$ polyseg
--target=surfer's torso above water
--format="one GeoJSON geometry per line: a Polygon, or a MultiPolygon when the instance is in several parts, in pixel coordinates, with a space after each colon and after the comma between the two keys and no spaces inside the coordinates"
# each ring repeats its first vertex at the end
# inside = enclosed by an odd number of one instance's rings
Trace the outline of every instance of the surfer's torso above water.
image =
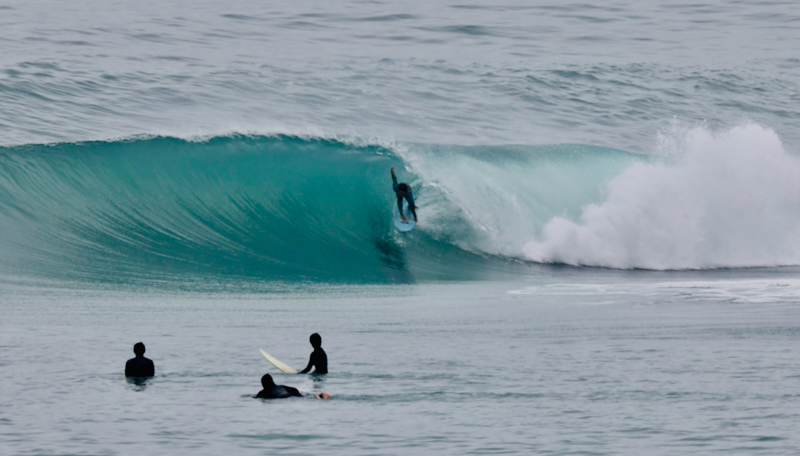
{"type": "Polygon", "coordinates": [[[311,355],[307,366],[304,370],[298,373],[308,373],[313,366],[315,369],[314,374],[328,374],[327,361],[327,356],[324,350],[320,347],[314,350],[311,355]]]}
{"type": "Polygon", "coordinates": [[[393,188],[396,194],[397,198],[398,209],[402,220],[405,222],[406,218],[403,212],[402,201],[404,197],[407,200],[409,209],[414,217],[414,221],[417,222],[417,216],[415,211],[416,207],[414,203],[413,194],[410,185],[406,183],[398,183],[397,178],[394,172],[394,166],[391,169],[391,174],[393,182],[393,188]]]}
{"type": "Polygon", "coordinates": [[[313,366],[315,368],[314,374],[328,374],[327,356],[321,345],[321,335],[315,333],[310,336],[310,342],[314,350],[311,355],[308,364],[305,369],[298,373],[303,374],[308,373],[313,366]]]}
{"type": "Polygon", "coordinates": [[[143,343],[140,342],[134,345],[134,352],[136,357],[127,361],[125,369],[125,377],[151,377],[155,375],[154,365],[153,361],[143,356],[145,352],[145,347],[143,343]]]}

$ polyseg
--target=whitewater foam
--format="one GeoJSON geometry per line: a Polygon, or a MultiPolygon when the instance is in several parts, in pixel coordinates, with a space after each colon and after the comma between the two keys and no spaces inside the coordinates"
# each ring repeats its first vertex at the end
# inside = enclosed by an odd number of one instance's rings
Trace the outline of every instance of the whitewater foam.
{"type": "Polygon", "coordinates": [[[578,221],[556,216],[545,225],[539,237],[526,243],[521,255],[531,261],[629,269],[636,268],[660,270],[800,265],[800,242],[796,234],[800,228],[800,160],[786,153],[776,132],[751,124],[716,133],[704,128],[693,128],[671,143],[678,148],[676,152],[653,162],[635,163],[607,184],[607,199],[600,203],[585,206],[578,221]]]}

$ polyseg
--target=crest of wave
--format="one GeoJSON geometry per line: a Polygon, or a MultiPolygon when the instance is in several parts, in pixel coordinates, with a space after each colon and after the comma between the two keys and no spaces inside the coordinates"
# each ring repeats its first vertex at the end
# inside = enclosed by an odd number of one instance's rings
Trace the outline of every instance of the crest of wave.
{"type": "Polygon", "coordinates": [[[746,125],[715,134],[703,128],[693,129],[672,140],[676,153],[655,161],[635,163],[609,182],[605,202],[585,206],[578,222],[558,217],[552,219],[544,226],[540,239],[523,245],[523,257],[534,261],[618,268],[636,268],[662,270],[800,265],[800,159],[785,152],[776,133],[756,125],[746,125]]]}

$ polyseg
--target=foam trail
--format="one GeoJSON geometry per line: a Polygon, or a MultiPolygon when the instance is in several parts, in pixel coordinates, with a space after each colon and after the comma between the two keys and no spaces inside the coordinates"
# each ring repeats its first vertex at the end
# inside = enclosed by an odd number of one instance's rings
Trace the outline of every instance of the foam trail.
{"type": "Polygon", "coordinates": [[[608,196],[603,203],[585,205],[579,223],[563,217],[552,218],[543,228],[540,239],[528,242],[522,249],[523,258],[535,261],[620,268],[638,268],[660,270],[800,265],[800,160],[786,153],[776,133],[756,125],[747,125],[716,134],[701,128],[691,130],[675,144],[681,145],[677,155],[653,162],[641,162],[633,165],[608,183],[608,196]]]}

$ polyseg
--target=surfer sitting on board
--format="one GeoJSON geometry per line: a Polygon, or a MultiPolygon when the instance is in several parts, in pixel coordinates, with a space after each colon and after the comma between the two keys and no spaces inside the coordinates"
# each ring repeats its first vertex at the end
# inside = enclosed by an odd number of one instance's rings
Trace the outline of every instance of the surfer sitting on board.
{"type": "MultiPolygon", "coordinates": [[[[270,374],[266,374],[262,377],[261,381],[263,389],[255,396],[256,398],[269,399],[295,397],[302,397],[303,395],[295,388],[283,385],[276,385],[270,374]]],[[[323,392],[314,397],[321,399],[330,399],[330,394],[323,392]]]]}
{"type": "Polygon", "coordinates": [[[399,213],[402,220],[406,221],[407,219],[403,212],[402,201],[404,197],[408,202],[408,208],[412,212],[415,222],[417,222],[417,216],[415,211],[416,207],[414,201],[412,191],[410,185],[406,183],[398,183],[397,178],[394,171],[395,167],[391,167],[391,174],[393,182],[393,188],[396,194],[399,213]]]}
{"type": "Polygon", "coordinates": [[[327,360],[327,356],[325,352],[321,347],[321,335],[315,333],[310,336],[309,340],[314,350],[310,356],[309,362],[306,368],[298,373],[303,374],[308,373],[313,365],[315,368],[314,374],[328,374],[327,360]]]}
{"type": "Polygon", "coordinates": [[[154,365],[153,361],[143,356],[145,352],[145,345],[141,342],[139,342],[134,345],[133,350],[136,356],[136,357],[127,361],[125,369],[125,377],[150,377],[154,376],[154,365]]]}

